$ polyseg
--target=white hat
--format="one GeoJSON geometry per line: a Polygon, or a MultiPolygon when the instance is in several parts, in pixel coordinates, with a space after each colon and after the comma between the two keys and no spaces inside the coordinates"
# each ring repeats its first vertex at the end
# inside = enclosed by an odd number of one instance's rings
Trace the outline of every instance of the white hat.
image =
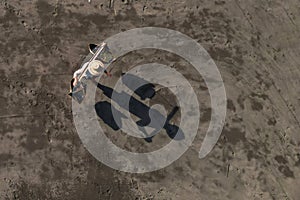
{"type": "Polygon", "coordinates": [[[99,76],[101,73],[102,72],[104,71],[103,64],[101,61],[97,60],[93,60],[93,61],[89,63],[88,69],[90,73],[94,76],[99,76]]]}

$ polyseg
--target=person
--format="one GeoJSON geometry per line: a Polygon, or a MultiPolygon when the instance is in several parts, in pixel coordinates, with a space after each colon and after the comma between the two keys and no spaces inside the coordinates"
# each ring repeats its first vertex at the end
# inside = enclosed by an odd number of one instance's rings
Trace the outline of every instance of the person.
{"type": "Polygon", "coordinates": [[[106,70],[99,64],[95,62],[90,62],[92,63],[87,62],[83,64],[81,68],[74,72],[72,82],[74,87],[75,86],[77,85],[79,80],[79,76],[81,75],[88,64],[89,64],[89,66],[87,70],[85,75],[87,79],[93,79],[99,76],[100,75],[100,71],[104,70],[104,73],[111,78],[112,74],[106,70]],[[93,73],[92,71],[97,71],[95,72],[97,73],[93,73]],[[96,68],[96,70],[94,69],[96,68]],[[96,67],[95,66],[96,64],[96,67]]]}
{"type": "MultiPolygon", "coordinates": [[[[111,77],[112,75],[111,73],[104,69],[104,63],[99,60],[94,60],[91,62],[87,62],[83,64],[81,68],[74,72],[72,81],[71,82],[73,87],[77,85],[80,77],[79,77],[84,71],[86,67],[88,67],[84,75],[87,79],[94,79],[99,76],[100,76],[101,72],[105,71],[104,72],[107,76],[111,77]]],[[[99,47],[98,45],[93,44],[89,44],[89,48],[91,52],[91,53],[95,53],[99,47]]]]}

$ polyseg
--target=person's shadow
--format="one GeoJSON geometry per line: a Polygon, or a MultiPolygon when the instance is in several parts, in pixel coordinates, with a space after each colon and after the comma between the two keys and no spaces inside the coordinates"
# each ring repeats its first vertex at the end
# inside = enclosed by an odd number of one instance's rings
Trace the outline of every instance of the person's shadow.
{"type": "Polygon", "coordinates": [[[120,129],[121,128],[117,125],[120,124],[121,124],[121,119],[122,117],[126,118],[126,116],[124,115],[112,106],[109,102],[105,101],[100,101],[95,104],[95,107],[97,115],[102,119],[105,124],[109,125],[112,129],[116,131],[120,129]],[[117,113],[114,117],[112,112],[117,113]]]}
{"type": "MultiPolygon", "coordinates": [[[[147,98],[151,99],[152,98],[155,96],[155,85],[143,79],[138,77],[131,74],[127,74],[124,76],[122,76],[122,83],[123,83],[136,94],[143,100],[144,100],[147,98]],[[134,87],[136,85],[142,85],[142,86],[137,88],[136,90],[134,87]]],[[[122,75],[124,75],[123,73],[122,75]]]]}
{"type": "MultiPolygon", "coordinates": [[[[141,119],[135,123],[140,127],[144,127],[153,125],[150,118],[149,114],[153,114],[155,116],[155,120],[159,122],[166,122],[162,126],[170,138],[176,140],[180,140],[184,139],[184,135],[182,131],[178,126],[170,124],[170,121],[179,109],[179,107],[175,106],[166,118],[158,111],[156,109],[152,109],[148,106],[141,102],[135,98],[124,92],[119,93],[115,91],[111,88],[98,83],[97,87],[102,90],[104,95],[111,99],[114,91],[114,97],[117,96],[117,99],[129,99],[129,112],[134,115],[141,119]]],[[[122,127],[117,126],[119,125],[122,126],[122,118],[128,118],[119,111],[107,101],[101,101],[95,104],[96,113],[104,122],[114,130],[118,130],[122,127]],[[113,116],[113,112],[115,113],[113,116]]],[[[152,98],[155,94],[154,85],[150,83],[146,84],[134,91],[141,99],[152,98]]],[[[126,109],[126,106],[121,102],[115,101],[119,106],[126,109]]],[[[147,134],[145,140],[148,142],[152,142],[152,138],[155,136],[147,137],[147,134]]],[[[152,128],[156,129],[157,127],[153,126],[152,128]]],[[[129,85],[125,84],[130,88],[130,83],[129,85]]],[[[130,78],[135,78],[134,76],[130,78]]],[[[141,78],[135,77],[139,79],[141,78]]]]}

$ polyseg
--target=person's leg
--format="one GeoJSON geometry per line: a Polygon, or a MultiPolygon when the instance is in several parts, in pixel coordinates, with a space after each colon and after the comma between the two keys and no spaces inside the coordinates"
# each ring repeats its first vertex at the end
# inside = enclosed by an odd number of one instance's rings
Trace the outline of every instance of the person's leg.
{"type": "Polygon", "coordinates": [[[107,76],[111,77],[113,75],[111,73],[106,70],[104,70],[104,72],[107,76]]]}

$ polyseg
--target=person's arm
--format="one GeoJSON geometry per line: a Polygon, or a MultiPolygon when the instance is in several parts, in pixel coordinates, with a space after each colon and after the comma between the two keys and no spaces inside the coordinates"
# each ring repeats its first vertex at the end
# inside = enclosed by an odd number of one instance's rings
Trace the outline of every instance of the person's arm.
{"type": "Polygon", "coordinates": [[[81,68],[74,72],[73,77],[73,78],[77,77],[83,72],[85,68],[88,63],[85,63],[81,68]]]}
{"type": "Polygon", "coordinates": [[[88,63],[85,63],[81,68],[74,72],[73,76],[74,80],[73,84],[74,86],[77,85],[79,79],[79,75],[83,72],[85,68],[88,63]]]}

